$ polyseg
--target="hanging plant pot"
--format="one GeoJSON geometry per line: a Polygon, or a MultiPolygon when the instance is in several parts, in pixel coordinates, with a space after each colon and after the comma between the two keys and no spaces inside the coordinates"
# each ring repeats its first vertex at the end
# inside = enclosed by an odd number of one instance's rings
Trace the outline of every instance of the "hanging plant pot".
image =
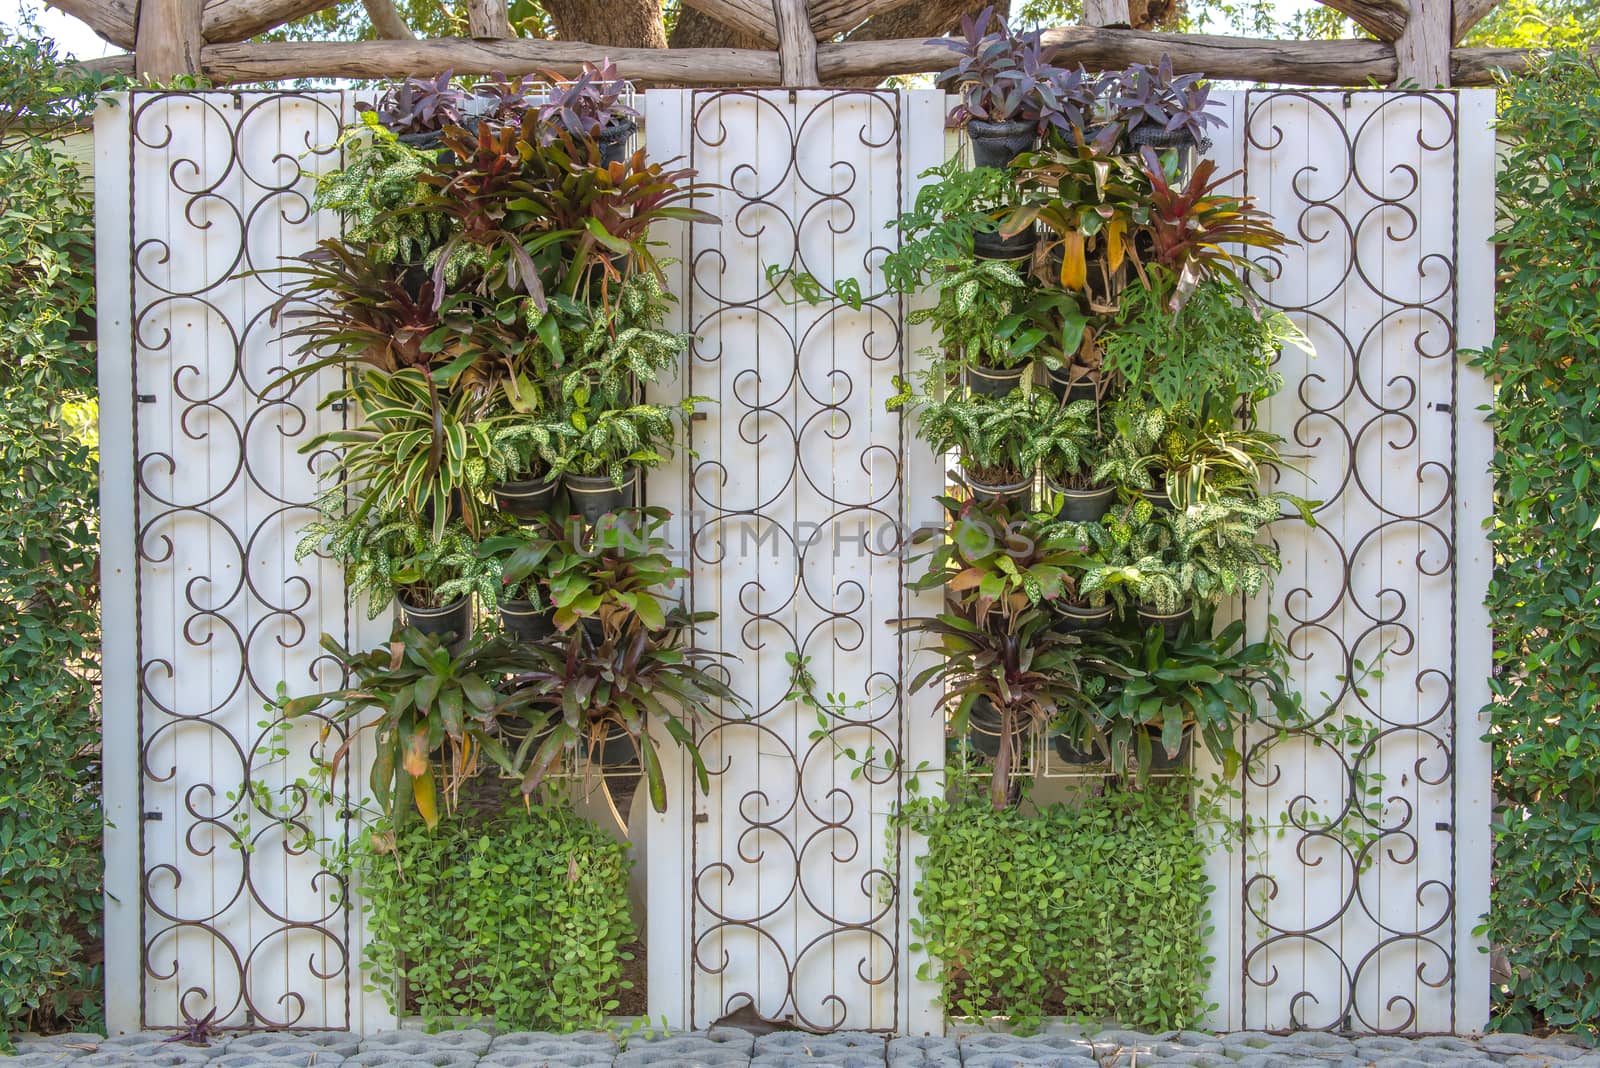
{"type": "Polygon", "coordinates": [[[604,769],[619,769],[639,766],[639,754],[632,739],[625,729],[615,722],[607,722],[604,726],[605,733],[598,744],[594,743],[591,735],[585,735],[585,746],[589,760],[604,769]]]}
{"type": "Polygon", "coordinates": [[[628,156],[627,149],[629,139],[637,129],[637,124],[634,120],[626,118],[617,118],[601,129],[596,139],[599,149],[601,163],[608,166],[613,163],[620,163],[628,156]]]}
{"type": "Polygon", "coordinates": [[[1061,600],[1057,605],[1060,618],[1056,628],[1061,633],[1072,634],[1103,630],[1110,622],[1114,613],[1113,606],[1108,604],[1098,607],[1081,606],[1061,600]]]}
{"type": "Polygon", "coordinates": [[[1163,127],[1152,123],[1144,123],[1125,134],[1131,153],[1139,154],[1142,146],[1150,146],[1158,152],[1173,150],[1177,151],[1178,167],[1177,179],[1181,181],[1191,172],[1200,153],[1211,146],[1198,142],[1190,130],[1184,129],[1169,131],[1163,127]]]}
{"type": "Polygon", "coordinates": [[[966,481],[975,499],[981,503],[994,504],[1026,498],[1030,493],[1032,486],[1032,478],[1026,478],[1012,483],[996,484],[985,484],[969,477],[966,481]]]}
{"type": "Polygon", "coordinates": [[[522,520],[536,519],[550,512],[559,484],[559,480],[542,475],[531,479],[505,481],[494,486],[493,492],[500,510],[522,520]]]}
{"type": "Polygon", "coordinates": [[[1098,381],[1085,377],[1072,378],[1070,370],[1066,368],[1048,368],[1047,373],[1048,386],[1055,397],[1064,403],[1071,403],[1082,400],[1100,401],[1098,381]]]}
{"type": "Polygon", "coordinates": [[[423,634],[437,637],[454,636],[453,645],[462,643],[471,637],[473,626],[472,602],[470,597],[464,596],[445,606],[436,608],[415,606],[402,596],[400,602],[403,618],[406,625],[414,628],[423,634]]]}
{"type": "Polygon", "coordinates": [[[1021,121],[991,122],[973,119],[966,124],[976,166],[1004,168],[1019,154],[1036,149],[1039,139],[1037,123],[1021,121]]]}
{"type": "Polygon", "coordinates": [[[1113,485],[1084,490],[1065,487],[1051,479],[1046,479],[1048,489],[1063,496],[1063,503],[1057,513],[1058,519],[1076,522],[1097,522],[1107,514],[1115,501],[1116,489],[1113,485]]]}
{"type": "Polygon", "coordinates": [[[520,641],[532,643],[541,641],[556,633],[551,610],[547,608],[536,608],[531,601],[523,599],[513,599],[500,602],[499,614],[502,630],[508,635],[520,641]]]}
{"type": "Polygon", "coordinates": [[[443,145],[444,135],[443,130],[431,130],[396,135],[396,139],[401,143],[411,148],[423,151],[438,148],[443,145]]]}
{"type": "Polygon", "coordinates": [[[1142,627],[1147,628],[1156,624],[1160,624],[1167,640],[1174,640],[1183,624],[1192,618],[1192,607],[1186,605],[1176,613],[1162,613],[1143,606],[1138,607],[1137,614],[1142,627]]]}
{"type": "Polygon", "coordinates": [[[992,758],[998,756],[1000,748],[1001,717],[987,697],[980,697],[975,700],[968,713],[966,741],[974,752],[992,758]]]}
{"type": "Polygon", "coordinates": [[[1065,763],[1076,766],[1100,765],[1109,764],[1109,756],[1100,741],[1091,741],[1089,750],[1081,748],[1065,734],[1058,734],[1053,739],[1053,744],[1058,757],[1065,763]]]}
{"type": "Polygon", "coordinates": [[[1031,369],[1031,365],[1024,364],[1015,368],[1001,369],[978,365],[968,365],[965,370],[965,382],[973,394],[994,397],[1002,397],[1019,388],[1031,369]]]}
{"type": "Polygon", "coordinates": [[[1148,727],[1144,728],[1150,737],[1151,749],[1151,758],[1148,770],[1155,773],[1170,773],[1187,765],[1191,749],[1191,729],[1186,726],[1177,753],[1170,755],[1162,743],[1162,730],[1148,727]]]}
{"type": "Polygon", "coordinates": [[[1021,260],[1031,257],[1037,244],[1037,230],[1031,226],[1008,238],[996,233],[977,232],[973,236],[974,255],[981,260],[1021,260]]]}
{"type": "Polygon", "coordinates": [[[614,513],[631,506],[634,502],[638,479],[638,468],[630,468],[621,488],[617,487],[608,476],[586,476],[567,474],[563,480],[569,495],[573,510],[582,517],[585,522],[592,525],[607,513],[614,513]]]}
{"type": "Polygon", "coordinates": [[[1169,511],[1173,508],[1173,502],[1164,484],[1160,488],[1156,488],[1146,491],[1142,491],[1142,495],[1156,510],[1169,511]]]}

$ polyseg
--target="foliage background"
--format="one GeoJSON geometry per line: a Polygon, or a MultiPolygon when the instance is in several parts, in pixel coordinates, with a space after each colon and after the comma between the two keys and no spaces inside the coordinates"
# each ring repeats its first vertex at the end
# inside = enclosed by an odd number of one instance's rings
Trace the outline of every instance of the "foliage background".
{"type": "Polygon", "coordinates": [[[1495,414],[1497,515],[1491,534],[1497,559],[1488,601],[1497,632],[1491,713],[1497,823],[1489,939],[1506,955],[1494,993],[1498,1027],[1521,1032],[1546,1024],[1595,1034],[1600,1024],[1600,645],[1600,393],[1600,144],[1600,74],[1590,56],[1558,53],[1527,77],[1502,86],[1502,136],[1509,144],[1498,186],[1501,205],[1497,342],[1477,362],[1500,381],[1495,414]]]}
{"type": "Polygon", "coordinates": [[[98,648],[98,534],[96,526],[95,376],[92,215],[86,180],[49,141],[84,117],[98,82],[60,78],[52,48],[35,37],[0,32],[0,483],[6,504],[0,510],[0,1036],[15,1027],[99,1026],[101,1017],[98,648]]]}
{"type": "Polygon", "coordinates": [[[1118,1021],[1129,1026],[1159,1030],[1191,1026],[1201,1017],[1210,960],[1203,949],[1209,888],[1204,872],[1205,848],[1188,805],[1188,782],[1167,788],[1113,793],[1033,813],[994,810],[981,788],[952,802],[920,800],[909,808],[911,827],[929,838],[915,890],[923,913],[912,925],[916,945],[938,962],[946,1011],[954,1015],[1007,1015],[1024,1030],[1045,1014],[1118,1021]]]}
{"type": "Polygon", "coordinates": [[[567,1030],[602,1026],[606,1015],[616,1009],[625,957],[621,947],[634,940],[628,894],[629,860],[622,845],[559,802],[481,820],[464,811],[431,830],[413,818],[400,831],[366,829],[350,856],[368,926],[365,976],[370,990],[408,992],[406,1011],[419,1012],[429,1026],[462,1017],[494,1016],[494,1025],[501,1030],[567,1030]]]}

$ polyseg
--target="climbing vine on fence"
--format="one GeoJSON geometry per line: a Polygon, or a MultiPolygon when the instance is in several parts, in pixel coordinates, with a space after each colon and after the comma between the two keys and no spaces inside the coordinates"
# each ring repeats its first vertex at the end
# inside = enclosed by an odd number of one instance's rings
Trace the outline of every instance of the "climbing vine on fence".
{"type": "Polygon", "coordinates": [[[101,979],[95,956],[101,927],[98,676],[98,553],[94,427],[93,219],[86,178],[49,140],[83,114],[97,82],[59,77],[53,48],[25,31],[0,34],[0,274],[0,534],[0,1045],[11,1028],[99,1025],[101,979]]]}
{"type": "Polygon", "coordinates": [[[1510,966],[1494,991],[1498,1027],[1519,1031],[1546,1024],[1595,1032],[1600,1018],[1600,901],[1594,894],[1600,871],[1600,580],[1594,564],[1600,552],[1600,353],[1600,144],[1600,73],[1589,56],[1557,54],[1542,62],[1529,76],[1502,84],[1502,136],[1510,143],[1498,185],[1502,211],[1497,342],[1478,362],[1500,381],[1495,412],[1496,566],[1488,597],[1497,635],[1492,732],[1497,818],[1493,896],[1487,932],[1510,966]]]}

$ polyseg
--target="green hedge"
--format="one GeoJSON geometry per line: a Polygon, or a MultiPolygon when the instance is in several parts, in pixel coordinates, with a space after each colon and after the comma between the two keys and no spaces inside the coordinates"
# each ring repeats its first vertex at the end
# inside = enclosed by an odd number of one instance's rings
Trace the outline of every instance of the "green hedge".
{"type": "Polygon", "coordinates": [[[499,1029],[567,1030],[599,1026],[618,1003],[626,945],[635,939],[628,899],[629,860],[621,844],[561,805],[514,810],[488,821],[459,816],[445,819],[432,831],[413,819],[399,833],[366,831],[352,855],[370,940],[365,955],[369,987],[392,997],[403,989],[409,1010],[419,1013],[430,1026],[457,1018],[493,1017],[499,1029]]]}
{"type": "Polygon", "coordinates": [[[86,182],[72,162],[51,149],[40,127],[83,107],[86,89],[56,80],[49,45],[0,31],[0,289],[0,563],[0,1045],[9,1029],[99,1026],[101,970],[96,960],[101,926],[98,676],[98,601],[94,389],[92,212],[86,182]]]}
{"type": "Polygon", "coordinates": [[[1495,991],[1496,1024],[1509,1031],[1549,1024],[1595,1032],[1600,1010],[1600,597],[1600,261],[1600,74],[1588,57],[1558,54],[1502,88],[1502,135],[1511,143],[1498,187],[1502,205],[1497,345],[1478,362],[1500,381],[1495,413],[1497,520],[1491,531],[1497,563],[1488,601],[1496,631],[1495,700],[1491,708],[1497,818],[1490,940],[1508,955],[1511,975],[1495,991]]]}
{"type": "Polygon", "coordinates": [[[1204,997],[1210,961],[1202,947],[1208,891],[1201,840],[1187,806],[1187,792],[1169,789],[1114,793],[1035,814],[994,810],[984,797],[913,805],[910,823],[929,839],[916,890],[922,912],[912,934],[936,963],[946,1010],[959,1016],[1006,1015],[1025,1030],[1045,1014],[1116,1020],[1128,1026],[1161,1029],[1191,1026],[1207,1008],[1204,997]]]}

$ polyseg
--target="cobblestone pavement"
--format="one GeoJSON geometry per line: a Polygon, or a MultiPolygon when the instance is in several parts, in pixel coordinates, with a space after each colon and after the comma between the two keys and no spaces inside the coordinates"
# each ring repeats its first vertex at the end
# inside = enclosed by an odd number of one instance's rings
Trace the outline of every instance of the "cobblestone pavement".
{"type": "Polygon", "coordinates": [[[1445,1068],[1451,1066],[1526,1068],[1600,1068],[1600,1054],[1569,1041],[1494,1034],[1477,1041],[1450,1037],[1410,1039],[1306,1033],[1278,1036],[1253,1031],[1216,1035],[1188,1031],[1149,1034],[1120,1030],[1089,1031],[1059,1025],[1031,1038],[983,1031],[947,1038],[893,1038],[861,1033],[810,1034],[783,1032],[756,1037],[734,1029],[664,1035],[505,1033],[461,1029],[432,1035],[407,1029],[364,1037],[343,1033],[259,1033],[220,1038],[203,1047],[165,1041],[162,1034],[144,1034],[105,1039],[95,1035],[21,1036],[14,1057],[0,1056],[0,1068],[480,1068],[1096,1068],[1362,1068],[1445,1068]]]}

